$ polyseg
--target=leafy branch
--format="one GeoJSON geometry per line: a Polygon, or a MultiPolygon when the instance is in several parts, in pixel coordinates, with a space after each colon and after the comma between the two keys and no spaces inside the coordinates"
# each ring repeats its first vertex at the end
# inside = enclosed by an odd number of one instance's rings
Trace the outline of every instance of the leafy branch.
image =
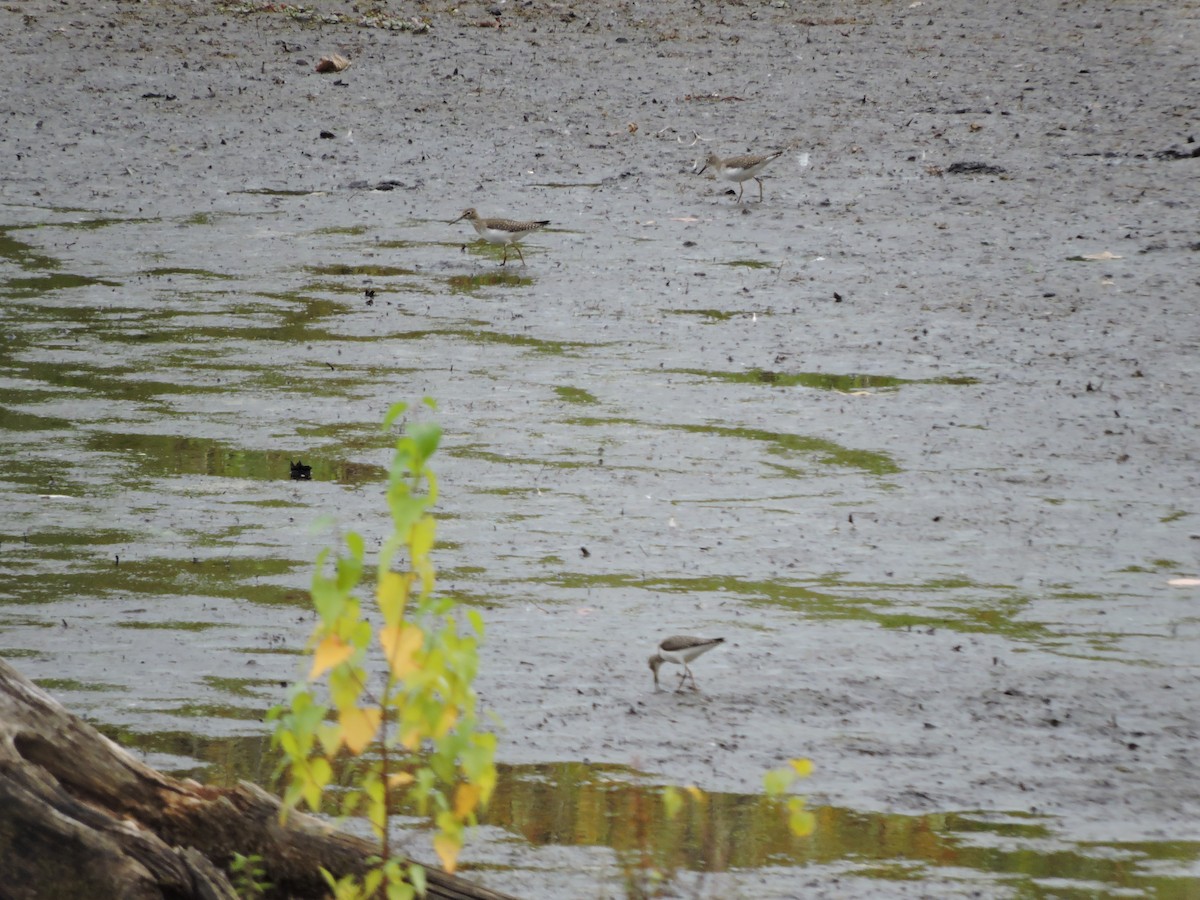
{"type": "MultiPolygon", "coordinates": [[[[304,804],[317,811],[334,777],[334,764],[344,755],[362,759],[342,797],[341,815],[365,813],[381,848],[377,865],[361,879],[326,877],[337,898],[372,897],[383,887],[389,900],[424,893],[424,869],[392,857],[388,814],[400,801],[408,801],[437,826],[432,846],[444,869],[454,872],[466,831],[496,788],[495,735],[478,729],[473,683],[478,667],[478,642],[484,634],[483,620],[476,610],[465,610],[469,630],[460,630],[458,604],[435,594],[435,570],[431,557],[437,525],[429,510],[437,499],[437,480],[428,463],[439,445],[442,430],[435,422],[409,423],[396,443],[386,496],[394,528],[380,549],[375,582],[375,604],[368,617],[357,594],[365,569],[365,543],[359,533],[347,533],[343,552],[331,561],[328,547],[318,555],[310,593],[319,619],[308,645],[313,659],[307,678],[293,687],[287,703],[270,711],[276,725],[273,742],[284,753],[285,809],[304,804]],[[375,660],[383,664],[373,680],[367,664],[375,660]]],[[[391,407],[382,424],[387,431],[408,408],[402,402],[391,407]]]]}

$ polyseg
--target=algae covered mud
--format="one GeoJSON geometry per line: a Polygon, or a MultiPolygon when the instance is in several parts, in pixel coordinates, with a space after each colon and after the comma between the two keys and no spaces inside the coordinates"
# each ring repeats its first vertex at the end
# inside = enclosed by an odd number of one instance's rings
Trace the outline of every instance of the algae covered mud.
{"type": "Polygon", "coordinates": [[[624,896],[661,881],[695,896],[1193,896],[1200,891],[1197,635],[1197,347],[1195,83],[1200,7],[868,3],[348,5],[30,2],[0,7],[0,39],[15,65],[0,142],[0,503],[0,653],[155,764],[216,779],[270,776],[262,712],[281,698],[311,624],[306,591],[315,552],[349,528],[377,541],[388,529],[381,491],[389,449],[377,426],[392,401],[432,394],[441,402],[439,583],[489,622],[478,687],[500,723],[503,788],[468,858],[481,881],[526,897],[624,896]],[[656,693],[645,660],[658,640],[677,631],[726,637],[703,661],[699,693],[656,693]],[[762,794],[761,773],[799,755],[815,761],[805,788],[818,823],[812,838],[792,839],[762,794]],[[522,241],[525,266],[450,221],[466,209],[552,224],[522,241]],[[698,170],[704,158],[778,149],[762,201],[698,170]],[[699,785],[709,802],[666,817],[659,785],[699,785]],[[312,70],[331,51],[353,62],[334,76],[312,70]]]}

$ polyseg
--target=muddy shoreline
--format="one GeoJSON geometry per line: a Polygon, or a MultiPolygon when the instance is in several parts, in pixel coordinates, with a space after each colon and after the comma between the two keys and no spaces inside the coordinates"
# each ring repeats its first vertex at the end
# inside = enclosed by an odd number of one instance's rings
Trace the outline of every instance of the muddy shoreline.
{"type": "MultiPolygon", "coordinates": [[[[758,794],[762,772],[795,755],[814,759],[810,802],[867,813],[1036,814],[1063,843],[1200,843],[1197,587],[1171,584],[1200,570],[1198,385],[1196,81],[1200,7],[1192,3],[1007,7],[989,4],[501,4],[500,29],[485,4],[388,8],[397,29],[361,26],[351,4],[319,3],[317,18],[258,7],[156,2],[71,6],[37,0],[0,9],[0,39],[21,73],[4,106],[0,280],[3,303],[0,653],[101,724],[136,731],[247,735],[290,677],[309,625],[303,599],[313,555],[332,536],[310,526],[326,512],[376,542],[386,531],[378,479],[389,458],[375,425],[392,401],[434,394],[444,429],[439,565],[442,588],[484,608],[489,630],[478,686],[503,724],[500,759],[513,766],[588,760],[714,791],[758,794]],[[701,693],[654,693],[644,659],[660,636],[678,631],[725,635],[728,645],[697,663],[701,693]],[[552,220],[503,271],[457,217],[469,205],[485,214],[552,220]],[[787,147],[743,205],[695,164],[698,158],[787,147]],[[335,51],[353,60],[345,73],[315,75],[316,58],[335,51]],[[313,482],[288,482],[291,459],[315,465],[313,482]]],[[[610,863],[488,846],[513,869],[483,876],[520,895],[549,896],[564,873],[616,894],[610,863]]],[[[796,872],[751,875],[693,890],[792,897],[796,872]]],[[[806,895],[877,896],[872,878],[832,885],[818,866],[806,895]]],[[[934,871],[894,894],[956,896],[961,884],[934,871]]],[[[1192,890],[1200,847],[1166,867],[1192,890]]],[[[1013,884],[980,877],[970,890],[1007,897],[1013,884]]]]}

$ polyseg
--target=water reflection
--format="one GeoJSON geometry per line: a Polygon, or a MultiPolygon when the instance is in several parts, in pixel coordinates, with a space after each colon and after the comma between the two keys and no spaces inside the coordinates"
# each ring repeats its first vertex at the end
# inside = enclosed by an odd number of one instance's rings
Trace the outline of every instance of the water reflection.
{"type": "MultiPolygon", "coordinates": [[[[1200,841],[1070,842],[1056,834],[1054,819],[1023,813],[956,811],[910,815],[815,805],[816,830],[804,839],[790,834],[781,804],[762,795],[712,792],[695,797],[686,791],[683,810],[673,819],[666,814],[661,785],[628,767],[570,762],[545,764],[499,766],[499,784],[482,824],[504,828],[536,846],[607,847],[614,851],[626,869],[651,869],[670,878],[674,872],[733,872],[784,867],[834,867],[848,875],[888,881],[946,878],[961,870],[992,877],[1020,896],[1094,896],[1127,891],[1173,900],[1200,896],[1200,878],[1193,874],[1200,859],[1200,841]]],[[[108,736],[142,752],[176,760],[172,772],[227,786],[242,778],[267,783],[276,765],[267,739],[261,736],[208,738],[181,731],[147,734],[102,727],[108,736]]]]}
{"type": "Polygon", "coordinates": [[[215,439],[154,434],[98,432],[88,438],[88,449],[108,453],[137,454],[140,474],[146,476],[200,475],[268,480],[287,480],[290,476],[290,464],[299,454],[311,468],[313,480],[350,484],[378,483],[386,479],[386,469],[381,466],[291,452],[254,450],[226,446],[215,439]]]}

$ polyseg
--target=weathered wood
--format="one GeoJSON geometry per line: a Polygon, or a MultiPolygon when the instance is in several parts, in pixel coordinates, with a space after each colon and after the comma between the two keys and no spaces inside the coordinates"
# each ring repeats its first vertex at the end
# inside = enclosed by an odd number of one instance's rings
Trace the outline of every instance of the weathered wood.
{"type": "MultiPolygon", "coordinates": [[[[247,781],[232,788],[216,788],[164,775],[133,757],[0,660],[0,872],[4,873],[3,897],[20,900],[50,897],[195,898],[201,900],[231,900],[237,896],[223,869],[236,853],[259,856],[275,896],[323,897],[327,892],[319,867],[339,876],[365,872],[376,845],[337,830],[316,817],[294,811],[281,823],[279,799],[247,781]]],[[[440,900],[513,900],[436,869],[427,868],[428,896],[440,900]]]]}

